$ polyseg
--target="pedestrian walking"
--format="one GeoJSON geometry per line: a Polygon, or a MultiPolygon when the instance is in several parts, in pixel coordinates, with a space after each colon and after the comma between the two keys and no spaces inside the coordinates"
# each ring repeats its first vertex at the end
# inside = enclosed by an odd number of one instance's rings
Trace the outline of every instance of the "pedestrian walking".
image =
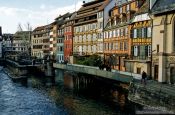
{"type": "Polygon", "coordinates": [[[145,71],[143,71],[142,74],[141,85],[143,82],[145,86],[146,85],[146,81],[147,75],[145,71]]]}

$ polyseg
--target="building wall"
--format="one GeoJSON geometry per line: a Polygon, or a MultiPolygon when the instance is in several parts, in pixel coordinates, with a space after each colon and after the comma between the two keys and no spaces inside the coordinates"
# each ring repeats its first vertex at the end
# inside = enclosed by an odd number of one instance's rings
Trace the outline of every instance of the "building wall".
{"type": "MultiPolygon", "coordinates": [[[[65,31],[64,36],[65,36],[64,43],[64,58],[65,60],[69,60],[70,55],[72,55],[72,45],[73,33],[73,29],[72,25],[72,24],[65,27],[65,31]]],[[[72,23],[72,21],[67,22],[70,23],[72,23]]]]}
{"type": "Polygon", "coordinates": [[[91,23],[78,26],[75,26],[74,29],[74,38],[73,42],[74,47],[73,51],[74,49],[74,53],[76,53],[77,51],[78,55],[91,55],[97,53],[97,33],[96,31],[97,27],[97,23],[95,22],[96,23],[91,23]],[[87,29],[82,29],[84,27],[87,29]]]}
{"type": "Polygon", "coordinates": [[[168,82],[170,83],[173,76],[172,75],[172,71],[171,73],[172,68],[175,68],[175,54],[173,50],[174,48],[174,37],[175,39],[173,32],[174,34],[174,21],[175,19],[174,14],[167,14],[167,16],[165,15],[156,16],[152,16],[153,20],[153,35],[152,46],[154,51],[155,49],[155,52],[153,52],[152,72],[154,79],[156,79],[160,82],[168,82]],[[156,71],[156,66],[158,66],[158,72],[154,72],[156,71]],[[156,74],[157,76],[159,78],[156,78],[156,74]],[[159,44],[159,49],[158,47],[159,44]]]}
{"type": "Polygon", "coordinates": [[[49,39],[50,41],[50,35],[49,28],[45,26],[41,27],[38,27],[38,29],[34,30],[32,34],[31,43],[31,51],[32,49],[31,55],[38,58],[43,58],[51,53],[49,51],[50,44],[49,39]]]}

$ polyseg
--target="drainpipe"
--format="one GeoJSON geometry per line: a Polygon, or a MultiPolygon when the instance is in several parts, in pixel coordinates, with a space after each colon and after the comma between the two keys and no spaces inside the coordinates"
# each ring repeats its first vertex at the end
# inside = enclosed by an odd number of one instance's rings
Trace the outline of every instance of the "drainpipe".
{"type": "Polygon", "coordinates": [[[103,25],[102,29],[103,37],[102,36],[103,42],[103,58],[104,56],[103,61],[104,65],[105,63],[105,59],[104,46],[105,46],[104,43],[104,21],[105,17],[104,16],[105,12],[104,14],[105,10],[103,8],[103,25]]]}
{"type": "Polygon", "coordinates": [[[150,70],[150,77],[153,78],[152,73],[152,68],[153,64],[152,60],[153,56],[152,55],[154,51],[152,51],[152,47],[153,39],[153,18],[152,20],[151,16],[149,16],[151,20],[151,57],[150,70]]]}

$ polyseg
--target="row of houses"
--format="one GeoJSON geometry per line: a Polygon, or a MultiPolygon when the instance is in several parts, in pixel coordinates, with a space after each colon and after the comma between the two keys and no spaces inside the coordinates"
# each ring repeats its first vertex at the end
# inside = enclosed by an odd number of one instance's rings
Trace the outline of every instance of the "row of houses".
{"type": "Polygon", "coordinates": [[[66,60],[69,61],[76,57],[95,55],[99,55],[104,62],[104,63],[109,62],[112,68],[121,71],[125,71],[133,73],[140,74],[144,71],[149,75],[160,82],[172,82],[175,75],[175,44],[174,25],[175,19],[174,14],[174,10],[175,0],[94,0],[94,1],[83,4],[81,8],[77,11],[72,13],[67,13],[63,15],[60,15],[50,24],[38,27],[33,30],[31,34],[28,32],[31,36],[30,40],[31,46],[31,55],[35,57],[42,58],[46,56],[51,55],[55,58],[56,61],[60,63],[66,60]]]}

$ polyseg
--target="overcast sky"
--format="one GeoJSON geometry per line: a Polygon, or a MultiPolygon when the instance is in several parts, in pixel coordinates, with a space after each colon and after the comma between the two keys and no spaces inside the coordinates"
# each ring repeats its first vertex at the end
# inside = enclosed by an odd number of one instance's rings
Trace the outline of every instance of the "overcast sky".
{"type": "Polygon", "coordinates": [[[2,32],[5,33],[15,33],[17,30],[18,24],[21,23],[23,29],[25,31],[27,22],[28,22],[32,25],[32,29],[36,28],[35,27],[48,24],[54,21],[54,20],[59,14],[63,14],[68,12],[72,12],[75,11],[75,5],[77,11],[81,6],[83,2],[84,1],[88,2],[93,0],[0,0],[0,25],[2,28],[2,32]]]}

